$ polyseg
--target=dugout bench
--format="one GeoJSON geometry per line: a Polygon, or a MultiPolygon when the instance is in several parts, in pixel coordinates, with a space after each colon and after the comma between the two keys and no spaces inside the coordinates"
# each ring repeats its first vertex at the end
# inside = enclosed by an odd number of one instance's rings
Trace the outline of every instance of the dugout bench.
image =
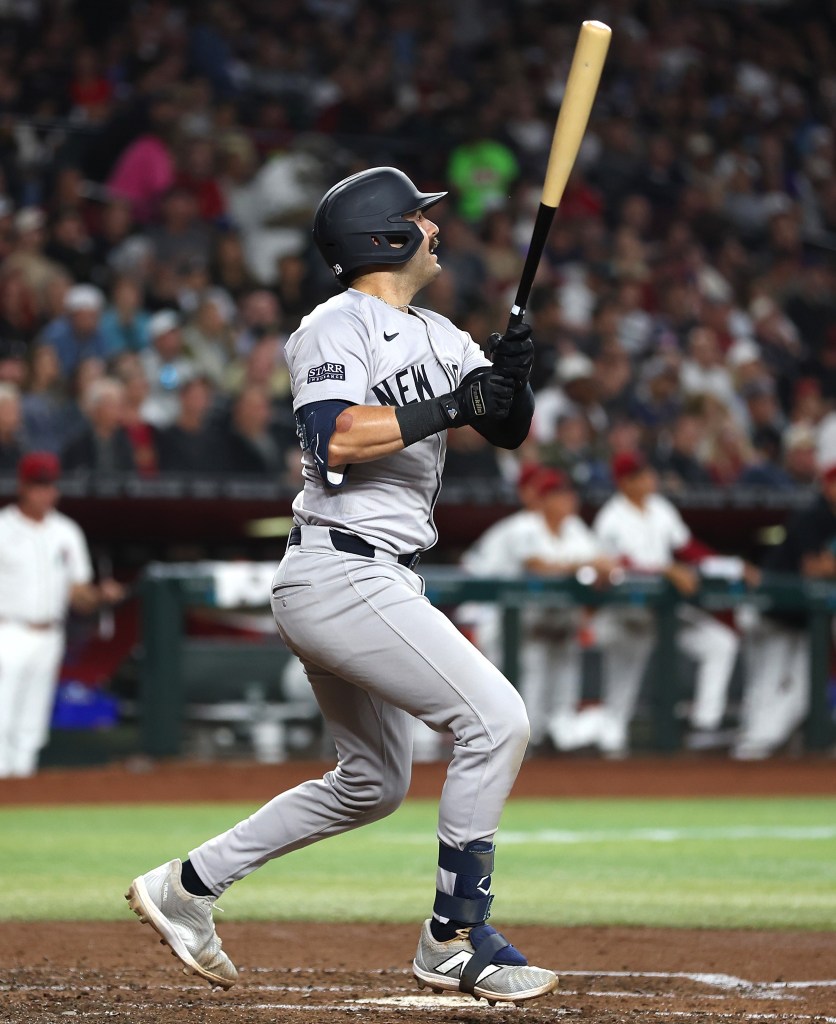
{"type": "MultiPolygon", "coordinates": [[[[204,714],[204,720],[222,720],[225,708],[184,687],[185,612],[188,607],[266,608],[275,565],[271,563],[152,563],[140,582],[143,651],[140,674],[139,714],[141,750],[152,756],[176,756],[181,752],[184,721],[204,714]]],[[[426,582],[426,597],[439,608],[450,609],[467,602],[499,603],[503,612],[503,672],[516,684],[521,640],[520,609],[529,604],[562,608],[579,606],[598,607],[613,603],[648,609],[655,615],[657,626],[656,668],[651,685],[651,747],[665,753],[681,747],[681,725],[676,712],[679,695],[676,609],[683,599],[669,582],[659,577],[626,575],[617,585],[600,588],[575,578],[477,578],[451,567],[429,566],[419,569],[426,582]]],[[[826,750],[834,741],[834,725],[828,699],[831,618],[836,611],[836,584],[765,573],[760,587],[750,589],[741,581],[705,578],[692,602],[709,611],[721,612],[747,605],[760,611],[807,611],[810,647],[811,710],[805,725],[805,747],[811,751],[826,750]]],[[[279,723],[310,712],[292,701],[268,702],[261,712],[279,723]]]]}
{"type": "Polygon", "coordinates": [[[219,637],[185,637],[187,608],[266,609],[275,565],[266,563],[210,563],[176,564],[155,563],[148,567],[139,585],[142,647],[140,662],[138,711],[141,751],[154,756],[175,756],[181,753],[186,725],[209,731],[216,727],[237,727],[247,734],[258,761],[284,760],[287,730],[294,725],[318,726],[321,720],[315,702],[292,698],[284,694],[280,676],[292,656],[276,635],[266,640],[219,637]]]}

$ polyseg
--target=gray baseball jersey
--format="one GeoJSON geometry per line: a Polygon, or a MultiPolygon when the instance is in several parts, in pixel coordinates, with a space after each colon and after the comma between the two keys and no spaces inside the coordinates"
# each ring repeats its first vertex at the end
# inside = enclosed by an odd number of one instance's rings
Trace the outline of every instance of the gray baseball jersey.
{"type": "MultiPolygon", "coordinates": [[[[294,409],[323,400],[344,400],[353,404],[401,406],[448,393],[456,388],[465,374],[490,363],[472,337],[435,312],[411,307],[409,315],[359,290],[351,289],[316,307],[287,342],[286,355],[291,374],[294,409]]],[[[349,467],[350,482],[340,489],[325,485],[308,450],[303,456],[304,489],[293,504],[294,518],[301,524],[336,526],[356,533],[374,545],[399,554],[430,548],[437,540],[432,512],[440,490],[447,435],[436,433],[394,455],[349,467]]],[[[340,484],[340,476],[331,474],[332,483],[340,484]]]]}
{"type": "MultiPolygon", "coordinates": [[[[432,435],[391,456],[349,467],[344,479],[331,473],[332,486],[326,484],[310,451],[304,455],[304,489],[293,505],[298,528],[273,580],[272,606],[281,637],[303,664],[337,748],[339,763],[334,771],[279,795],[241,824],[190,852],[198,874],[217,893],[270,859],[391,813],[406,795],[410,775],[414,718],[453,738],[453,755],[439,805],[438,836],[444,845],[462,850],[472,841],[492,841],[526,747],[530,730],[522,699],[504,676],[423,596],[423,580],[398,560],[399,555],[430,547],[437,538],[431,515],[439,492],[446,443],[443,435],[432,435]],[[366,552],[347,549],[337,532],[354,534],[371,546],[366,552]]],[[[318,307],[304,321],[287,345],[295,408],[337,399],[360,405],[401,405],[449,393],[469,371],[489,363],[470,337],[440,315],[418,308],[405,313],[352,288],[318,307]]],[[[439,867],[435,887],[452,895],[457,876],[439,867]]],[[[313,445],[328,439],[308,438],[313,445]]]]}

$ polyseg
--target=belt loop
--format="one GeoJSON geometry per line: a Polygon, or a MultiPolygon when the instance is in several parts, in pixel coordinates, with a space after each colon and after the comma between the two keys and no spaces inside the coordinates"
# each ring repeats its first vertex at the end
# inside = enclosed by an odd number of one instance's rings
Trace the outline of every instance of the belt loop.
{"type": "Polygon", "coordinates": [[[398,561],[407,568],[414,571],[421,560],[421,551],[416,551],[410,555],[404,555],[399,557],[398,561]]]}

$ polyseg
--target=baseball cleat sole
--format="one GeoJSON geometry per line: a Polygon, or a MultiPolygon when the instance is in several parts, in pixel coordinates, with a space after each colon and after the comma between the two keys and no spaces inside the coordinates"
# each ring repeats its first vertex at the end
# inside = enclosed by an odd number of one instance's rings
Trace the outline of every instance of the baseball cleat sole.
{"type": "Polygon", "coordinates": [[[214,987],[228,990],[235,983],[202,968],[193,958],[175,930],[169,924],[165,916],[161,914],[150,898],[143,880],[140,876],[132,882],[125,896],[131,910],[143,924],[149,924],[160,937],[160,943],[168,947],[170,951],[184,966],[183,974],[201,977],[214,987]]]}
{"type": "MultiPolygon", "coordinates": [[[[541,986],[517,992],[505,994],[487,990],[476,985],[472,994],[476,1002],[483,998],[492,1006],[499,1002],[506,1003],[513,1003],[518,1007],[529,1001],[546,995],[558,988],[558,977],[554,977],[541,986]]],[[[448,978],[444,976],[424,971],[413,962],[413,975],[419,988],[430,988],[433,993],[439,994],[445,991],[467,994],[460,991],[458,979],[448,978]]]]}

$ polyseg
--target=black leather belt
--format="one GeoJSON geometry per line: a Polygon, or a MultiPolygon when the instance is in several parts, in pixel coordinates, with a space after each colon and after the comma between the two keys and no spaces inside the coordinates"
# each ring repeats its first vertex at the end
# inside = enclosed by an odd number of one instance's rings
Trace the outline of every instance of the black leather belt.
{"type": "MultiPolygon", "coordinates": [[[[376,557],[376,548],[359,537],[331,528],[329,532],[331,541],[335,549],[345,552],[372,558],[376,557]]],[[[410,554],[404,554],[397,556],[398,563],[410,569],[414,569],[420,560],[421,552],[417,551],[410,554]]],[[[302,541],[302,534],[301,527],[295,525],[291,530],[288,537],[288,546],[299,546],[302,541]]]]}

